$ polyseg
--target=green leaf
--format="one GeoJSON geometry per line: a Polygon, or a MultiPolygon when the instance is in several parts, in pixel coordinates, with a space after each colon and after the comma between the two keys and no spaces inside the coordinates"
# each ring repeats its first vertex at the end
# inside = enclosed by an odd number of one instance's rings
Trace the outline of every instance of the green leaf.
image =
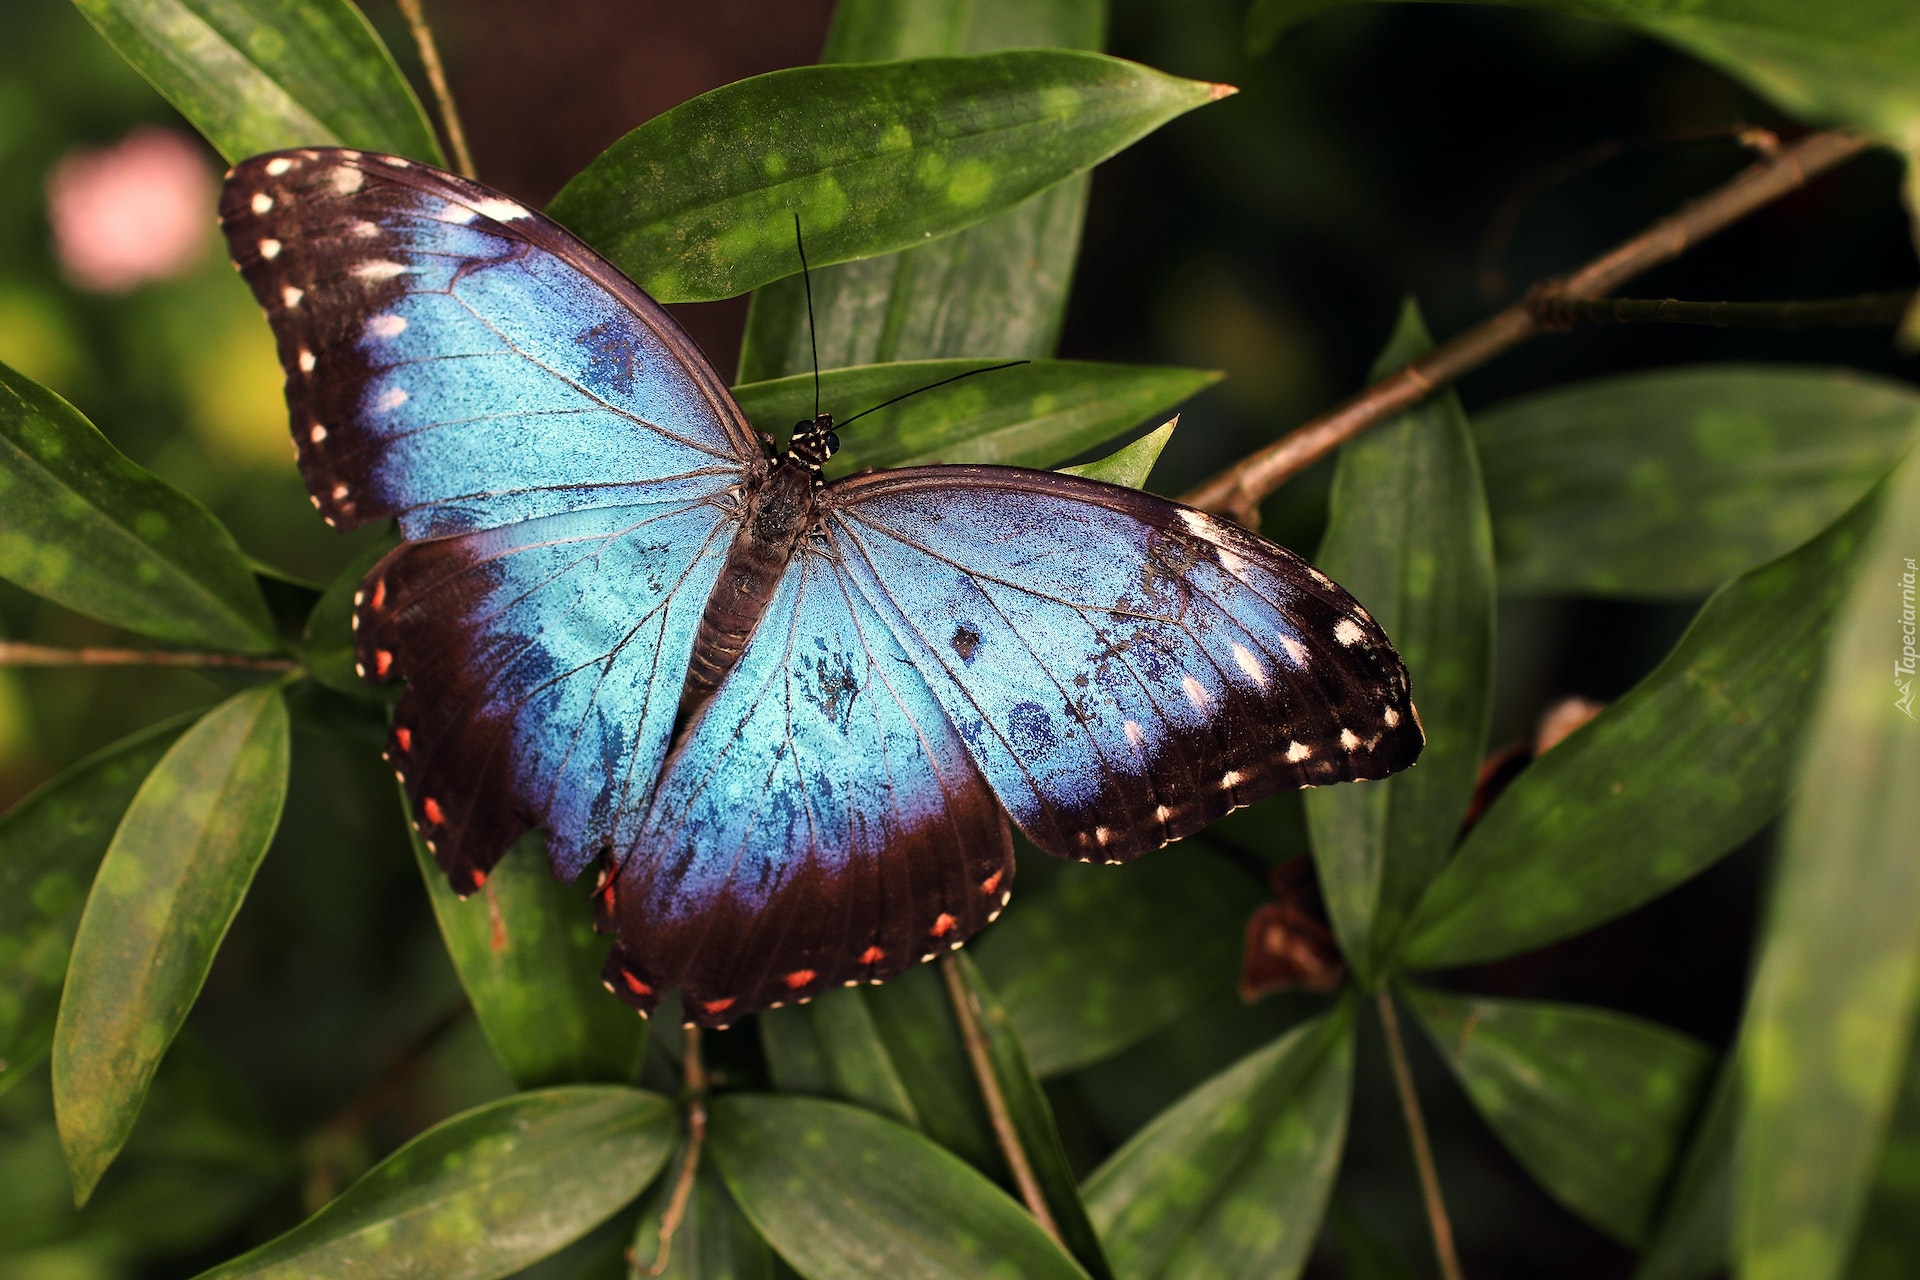
{"type": "MultiPolygon", "coordinates": [[[[1215,372],[1168,367],[1043,360],[970,379],[880,411],[844,433],[841,450],[827,466],[829,476],[847,475],[867,467],[888,468],[939,462],[994,463],[1043,468],[1081,453],[1174,406],[1220,379],[1215,372]]],[[[821,404],[856,412],[971,369],[990,368],[990,360],[936,360],[826,370],[821,375],[821,404]]],[[[812,417],[813,383],[809,374],[734,387],[734,395],[756,429],[784,435],[796,422],[812,417]]]]}
{"type": "Polygon", "coordinates": [[[317,682],[333,690],[363,699],[375,696],[364,679],[354,670],[355,652],[352,625],[356,597],[367,572],[397,544],[397,538],[385,535],[358,553],[328,585],[308,616],[304,635],[305,661],[308,673],[317,682]]]}
{"type": "Polygon", "coordinates": [[[549,210],[663,302],[730,297],[792,273],[797,264],[793,215],[799,214],[811,261],[830,264],[897,250],[973,225],[1106,158],[1178,115],[1213,100],[1225,90],[1098,54],[1028,50],[908,62],[784,69],[719,88],[656,117],[618,141],[561,190],[549,210]]]}
{"type": "Polygon", "coordinates": [[[442,165],[445,161],[419,103],[379,36],[350,0],[75,0],[76,5],[100,34],[231,162],[263,152],[299,146],[342,145],[405,155],[442,165]]]}
{"type": "Polygon", "coordinates": [[[77,612],[160,639],[251,653],[277,647],[272,621],[246,562],[230,534],[203,506],[127,460],[78,411],[47,389],[0,364],[0,576],[77,612]]]}
{"type": "Polygon", "coordinates": [[[1738,1125],[1738,1082],[1742,1071],[1735,1055],[1724,1056],[1704,1113],[1697,1121],[1687,1151],[1663,1203],[1659,1220],[1634,1273],[1634,1280],[1709,1280],[1726,1272],[1730,1257],[1733,1157],[1738,1125]]]}
{"type": "Polygon", "coordinates": [[[1910,1043],[1892,1118],[1884,1136],[1848,1274],[1849,1280],[1905,1280],[1920,1272],[1920,1169],[1920,1060],[1910,1043]]]}
{"type": "Polygon", "coordinates": [[[1475,417],[1474,429],[1485,468],[1503,591],[1666,598],[1703,596],[1733,576],[1793,549],[1839,517],[1896,464],[1920,431],[1920,393],[1908,385],[1843,369],[1729,364],[1654,371],[1576,384],[1497,406],[1475,417]]]}
{"type": "Polygon", "coordinates": [[[1826,531],[1798,550],[1735,579],[1708,601],[1673,651],[1635,688],[1520,774],[1470,832],[1418,908],[1401,958],[1410,967],[1445,967],[1497,959],[1568,937],[1625,912],[1688,879],[1753,835],[1779,811],[1790,786],[1791,767],[1812,702],[1823,648],[1853,564],[1878,508],[1878,488],[1826,531]]]}
{"type": "Polygon", "coordinates": [[[1067,1249],[1094,1280],[1112,1280],[1112,1272],[1085,1207],[1055,1123],[1052,1107],[1033,1071],[1013,1025],[975,965],[964,956],[958,957],[955,969],[987,1044],[993,1075],[999,1087],[1016,1134],[1067,1249]]]}
{"type": "Polygon", "coordinates": [[[665,1266],[655,1271],[660,1252],[659,1230],[688,1154],[683,1143],[666,1173],[658,1179],[644,1199],[628,1256],[631,1261],[625,1273],[635,1280],[655,1276],[671,1280],[774,1280],[774,1254],[742,1213],[708,1159],[696,1171],[693,1189],[677,1229],[672,1237],[665,1266]]]}
{"type": "Polygon", "coordinates": [[[864,993],[858,989],[830,990],[809,1003],[764,1011],[758,1018],[763,1048],[774,1084],[783,1092],[812,1094],[851,1101],[906,1124],[919,1127],[919,1114],[879,1031],[864,993]]]}
{"type": "Polygon", "coordinates": [[[911,1129],[863,1109],[819,1099],[735,1093],[712,1100],[709,1146],[731,1193],[762,1236],[808,1280],[975,1280],[983,1276],[1017,1276],[1025,1280],[1084,1280],[1085,1273],[1058,1248],[1024,1209],[967,1164],[911,1129]]]}
{"type": "Polygon", "coordinates": [[[1239,969],[1245,921],[1265,895],[1262,886],[1200,843],[1189,843],[1120,868],[1074,864],[1050,867],[1040,887],[1030,892],[1016,884],[1016,906],[968,948],[1015,1026],[1035,1071],[1045,1077],[1079,1069],[1126,1049],[1176,1019],[1207,992],[1230,985],[1239,969]]]}
{"type": "Polygon", "coordinates": [[[1704,1046],[1684,1035],[1623,1015],[1572,1005],[1459,997],[1408,986],[1402,993],[1483,1117],[1519,1161],[1548,1192],[1580,1216],[1628,1244],[1641,1244],[1649,1234],[1658,1200],[1708,1081],[1713,1057],[1704,1046]]]}
{"type": "MultiPolygon", "coordinates": [[[[1457,396],[1448,390],[1342,448],[1333,482],[1328,528],[1317,558],[1320,567],[1352,593],[1383,627],[1407,665],[1427,742],[1416,767],[1382,782],[1314,789],[1304,801],[1319,879],[1342,949],[1360,982],[1370,986],[1387,964],[1413,906],[1447,858],[1471,799],[1484,747],[1491,705],[1495,592],[1492,541],[1473,438],[1457,396]]],[[[1417,307],[1410,300],[1374,369],[1375,378],[1414,361],[1433,347],[1417,307]]]]}
{"type": "Polygon", "coordinates": [[[1306,1023],[1198,1087],[1148,1124],[1093,1174],[1086,1186],[1087,1203],[1119,1275],[1129,1280],[1192,1277],[1196,1280],[1291,1280],[1304,1266],[1320,1226],[1344,1143],[1352,1081],[1353,1007],[1348,999],[1332,1013],[1306,1023]]]}
{"type": "Polygon", "coordinates": [[[143,780],[190,721],[190,715],[158,724],[122,740],[71,766],[0,816],[0,1094],[15,1085],[49,1050],[72,943],[91,882],[119,821],[143,780]]]}
{"type": "Polygon", "coordinates": [[[489,875],[484,890],[460,901],[414,833],[413,846],[447,950],[490,1044],[518,1087],[525,1089],[560,1083],[623,1082],[634,1079],[646,1039],[646,1023],[602,988],[601,968],[610,941],[594,933],[590,900],[558,883],[550,873],[540,837],[532,832],[515,844],[489,875]]]}
{"type": "MultiPolygon", "coordinates": [[[[1920,12],[1904,0],[1871,0],[1823,4],[1786,0],[1688,0],[1684,3],[1650,3],[1646,0],[1489,0],[1508,6],[1611,20],[1663,40],[1725,70],[1791,114],[1810,120],[1851,123],[1892,141],[1910,141],[1920,133],[1920,12]]],[[[1359,0],[1255,0],[1248,17],[1248,42],[1257,52],[1301,18],[1359,0]]]]}
{"type": "Polygon", "coordinates": [[[451,1118],[406,1143],[303,1224],[238,1258],[203,1274],[207,1280],[289,1280],[319,1276],[350,1276],[362,1280],[432,1277],[436,1280],[486,1280],[506,1276],[583,1236],[640,1193],[665,1164],[677,1133],[673,1106],[657,1094],[622,1087],[578,1085],[517,1094],[451,1118]]]}
{"type": "Polygon", "coordinates": [[[1871,536],[1836,622],[1818,703],[1805,734],[1793,734],[1799,765],[1795,800],[1788,814],[1742,1050],[1749,1055],[1735,1204],[1737,1271],[1746,1280],[1828,1280],[1844,1268],[1896,1098],[1920,988],[1920,877],[1920,727],[1913,603],[1920,545],[1920,452],[1889,479],[1882,524],[1871,536]]]}
{"type": "MultiPolygon", "coordinates": [[[[903,252],[812,271],[812,291],[820,332],[809,326],[806,291],[798,275],[772,282],[754,293],[740,359],[740,380],[762,380],[811,371],[814,338],[828,367],[973,355],[1041,358],[1054,354],[1081,234],[1089,178],[1083,175],[1057,183],[1009,210],[974,227],[903,252]]],[[[822,62],[855,63],[1045,47],[1098,51],[1104,44],[1105,0],[1025,0],[1017,5],[981,5],[969,0],[845,0],[837,5],[822,62]]]]}
{"type": "Polygon", "coordinates": [[[1081,465],[1059,468],[1064,473],[1136,489],[1143,489],[1158,458],[1171,437],[1179,419],[1175,418],[1120,449],[1098,460],[1081,465]]]}
{"type": "Polygon", "coordinates": [[[187,1015],[277,827],[286,793],[289,758],[288,714],[277,684],[237,693],[203,717],[170,747],[136,792],[106,851],[77,929],[53,1042],[53,1077],[58,1123],[79,1203],[83,1203],[132,1130],[158,1063],[187,1015]]]}

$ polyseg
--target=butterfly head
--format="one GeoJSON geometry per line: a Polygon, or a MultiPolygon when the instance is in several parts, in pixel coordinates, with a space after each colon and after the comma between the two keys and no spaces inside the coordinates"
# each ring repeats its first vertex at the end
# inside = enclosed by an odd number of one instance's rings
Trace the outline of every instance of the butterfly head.
{"type": "Polygon", "coordinates": [[[812,471],[817,479],[823,466],[839,450],[840,442],[834,428],[833,415],[824,413],[795,425],[788,452],[792,458],[812,471]]]}

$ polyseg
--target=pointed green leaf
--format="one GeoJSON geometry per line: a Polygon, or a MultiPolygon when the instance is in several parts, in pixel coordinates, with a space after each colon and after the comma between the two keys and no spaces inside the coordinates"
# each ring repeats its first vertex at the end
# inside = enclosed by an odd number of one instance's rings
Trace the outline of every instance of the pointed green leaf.
{"type": "Polygon", "coordinates": [[[106,851],[76,933],[53,1042],[53,1077],[59,1128],[80,1203],[84,1201],[133,1128],[157,1064],[187,1015],[277,827],[286,792],[289,752],[288,714],[277,684],[237,693],[185,731],[143,781],[106,851]]]}
{"type": "Polygon", "coordinates": [[[690,301],[730,297],[794,272],[794,215],[800,215],[811,262],[830,264],[897,250],[974,225],[1112,155],[1177,115],[1215,99],[1223,90],[1101,55],[1048,49],[905,62],[786,69],[725,86],[659,115],[619,141],[562,189],[549,210],[662,301],[690,301]]]}
{"type": "Polygon", "coordinates": [[[1547,1191],[1583,1218],[1629,1244],[1642,1243],[1649,1235],[1656,1206],[1708,1084],[1712,1055],[1692,1038],[1625,1015],[1571,1005],[1458,997],[1410,987],[1402,993],[1481,1114],[1514,1155],[1547,1191]]]}
{"type": "MultiPolygon", "coordinates": [[[[1342,448],[1331,493],[1328,529],[1316,560],[1321,568],[1353,594],[1381,625],[1406,663],[1427,741],[1416,767],[1382,782],[1314,789],[1304,799],[1321,886],[1343,951],[1359,980],[1370,985],[1388,961],[1413,906],[1446,859],[1472,797],[1491,708],[1495,592],[1492,541],[1474,442],[1457,395],[1448,390],[1342,448]]],[[[1408,301],[1393,337],[1375,365],[1375,377],[1412,362],[1433,346],[1416,306],[1408,301]]]]}
{"type": "MultiPolygon", "coordinates": [[[[1912,140],[1920,131],[1920,10],[1902,0],[1869,0],[1844,3],[1802,3],[1797,0],[1687,0],[1683,3],[1649,3],[1645,0],[1485,0],[1489,3],[1616,21],[1686,50],[1740,79],[1790,113],[1815,121],[1852,123],[1893,141],[1912,140]]],[[[1248,14],[1248,44],[1261,50],[1301,18],[1360,0],[1256,0],[1248,14]]]]}
{"type": "Polygon", "coordinates": [[[1159,456],[1170,439],[1177,422],[1177,418],[1101,459],[1081,465],[1059,468],[1064,473],[1137,489],[1143,489],[1159,456]]]}
{"type": "MultiPolygon", "coordinates": [[[[996,371],[918,396],[857,422],[842,435],[842,447],[827,467],[829,476],[847,475],[867,467],[888,468],[939,462],[996,463],[1043,468],[1085,451],[1168,409],[1219,380],[1219,373],[1167,367],[1044,360],[996,371]]],[[[972,369],[990,368],[992,360],[931,360],[822,371],[821,404],[844,417],[972,369]]],[[[809,374],[735,387],[733,393],[756,428],[784,437],[796,422],[812,416],[813,382],[809,374]]]]}
{"type": "MultiPolygon", "coordinates": [[[[1054,354],[1081,235],[1088,179],[1085,175],[1065,180],[975,227],[904,252],[812,271],[812,292],[819,333],[808,324],[807,293],[798,275],[771,283],[754,294],[740,360],[741,380],[762,380],[811,371],[814,339],[828,367],[975,355],[1041,358],[1054,354]]],[[[844,0],[836,6],[822,62],[855,63],[1045,47],[1098,51],[1104,45],[1105,0],[1026,0],[1016,5],[981,5],[969,0],[844,0]]]]}
{"type": "Polygon", "coordinates": [[[1496,959],[1568,937],[1636,907],[1696,874],[1758,831],[1783,805],[1813,696],[1823,648],[1855,558],[1878,510],[1878,487],[1843,518],[1797,551],[1738,577],[1708,601],[1673,651],[1634,689],[1524,771],[1473,828],[1418,908],[1401,959],[1411,967],[1444,967],[1496,959]]]}
{"type": "Polygon", "coordinates": [[[811,1098],[735,1093],[715,1097],[711,1106],[709,1148],[730,1192],[759,1232],[806,1280],[976,1280],[983,1276],[1017,1276],[1025,1280],[1084,1280],[1086,1273],[1061,1251],[1023,1208],[966,1163],[913,1130],[861,1108],[811,1098]]]}
{"type": "Polygon", "coordinates": [[[347,1275],[360,1280],[491,1280],[511,1274],[585,1234],[639,1194],[665,1164],[677,1133],[673,1106],[657,1094],[615,1086],[566,1086],[514,1095],[453,1117],[411,1140],[303,1224],[238,1258],[203,1274],[206,1280],[278,1280],[347,1275]]]}
{"type": "Polygon", "coordinates": [[[863,988],[879,1035],[919,1118],[919,1127],[928,1137],[1004,1186],[1012,1186],[970,1067],[946,989],[931,965],[920,965],[881,986],[863,988]]]}
{"type": "Polygon", "coordinates": [[[248,652],[268,651],[277,645],[272,621],[247,565],[231,535],[203,506],[127,460],[78,411],[47,389],[0,364],[0,576],[77,612],[163,640],[248,652]]]}
{"type": "Polygon", "coordinates": [[[531,833],[515,844],[491,873],[483,890],[461,901],[414,834],[414,848],[447,949],[490,1044],[515,1083],[523,1089],[563,1083],[622,1082],[634,1079],[646,1039],[646,1022],[602,988],[601,969],[610,941],[594,932],[589,898],[558,883],[550,873],[539,835],[531,833]]]}
{"type": "Polygon", "coordinates": [[[1709,1280],[1726,1272],[1730,1257],[1733,1158],[1738,1124],[1738,1082],[1742,1072],[1734,1055],[1724,1056],[1703,1114],[1695,1122],[1687,1150],[1663,1202],[1659,1220],[1634,1273],[1634,1280],[1709,1280]]]}
{"type": "Polygon", "coordinates": [[[1905,1280],[1920,1273],[1920,1175],[1920,1104],[1920,1059],[1909,1045],[1894,1112],[1883,1140],[1847,1277],[1851,1280],[1905,1280]]]}
{"type": "Polygon", "coordinates": [[[1484,463],[1503,592],[1669,597],[1704,596],[1729,578],[1797,547],[1836,519],[1893,467],[1920,432],[1920,390],[1846,369],[1725,364],[1638,373],[1568,386],[1496,406],[1475,416],[1474,431],[1484,463]]]}
{"type": "Polygon", "coordinates": [[[864,993],[858,988],[827,991],[808,1004],[764,1011],[758,1018],[763,1048],[774,1084],[783,1092],[804,1093],[847,1100],[918,1128],[918,1112],[879,1031],[864,993]]]}
{"type": "Polygon", "coordinates": [[[1094,1280],[1112,1280],[1112,1272],[1084,1204],[1055,1123],[1052,1107],[1033,1071],[1013,1025],[975,965],[963,955],[957,958],[956,970],[987,1043],[993,1071],[1015,1131],[1067,1249],[1094,1280]]]}
{"type": "Polygon", "coordinates": [[[143,780],[192,719],[182,717],[145,729],[71,766],[0,816],[0,1094],[16,1084],[49,1050],[68,959],[89,887],[118,823],[143,780]]]}
{"type": "Polygon", "coordinates": [[[1120,868],[1069,864],[1053,869],[1031,893],[1016,884],[1015,901],[1005,917],[970,946],[970,952],[998,994],[1036,1072],[1045,1078],[1084,1067],[1121,1051],[1172,1022],[1208,992],[1231,985],[1239,969],[1245,920],[1265,896],[1261,885],[1200,843],[1188,843],[1120,868]]]}
{"type": "Polygon", "coordinates": [[[1920,452],[1889,479],[1881,524],[1872,534],[1838,614],[1817,707],[1796,743],[1798,789],[1783,831],[1780,859],[1743,1041],[1746,1093],[1736,1185],[1736,1262],[1744,1280],[1830,1280],[1846,1266],[1882,1139],[1894,1109],[1920,988],[1920,786],[1920,681],[1916,681],[1915,596],[1920,554],[1920,452]]]}
{"type": "Polygon", "coordinates": [[[1344,1143],[1352,1081],[1353,1006],[1346,1000],[1333,1013],[1314,1019],[1201,1085],[1148,1124],[1096,1171],[1086,1185],[1087,1202],[1118,1274],[1126,1279],[1291,1280],[1305,1264],[1324,1214],[1344,1143]]]}
{"type": "Polygon", "coordinates": [[[666,1280],[774,1280],[774,1254],[741,1212],[709,1159],[697,1169],[692,1193],[670,1243],[665,1266],[656,1270],[660,1254],[660,1227],[680,1177],[688,1149],[682,1144],[667,1171],[658,1179],[643,1201],[624,1272],[632,1280],[661,1276],[666,1280]]]}
{"type": "Polygon", "coordinates": [[[379,36],[350,0],[74,0],[99,33],[231,162],[258,153],[292,147],[339,144],[445,163],[417,100],[379,36]]]}

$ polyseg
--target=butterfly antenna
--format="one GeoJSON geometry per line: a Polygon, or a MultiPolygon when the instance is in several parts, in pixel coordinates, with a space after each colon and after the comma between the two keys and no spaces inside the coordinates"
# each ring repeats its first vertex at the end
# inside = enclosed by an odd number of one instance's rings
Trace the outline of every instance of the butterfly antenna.
{"type": "Polygon", "coordinates": [[[921,387],[895,397],[861,412],[837,424],[841,430],[860,418],[927,391],[967,378],[1032,363],[1028,360],[1023,359],[966,371],[921,387]]]}
{"type": "Polygon", "coordinates": [[[818,418],[820,411],[820,370],[817,345],[817,328],[814,317],[813,296],[811,290],[810,274],[806,258],[799,215],[796,211],[794,215],[796,239],[802,270],[807,306],[814,386],[814,417],[818,418]]]}

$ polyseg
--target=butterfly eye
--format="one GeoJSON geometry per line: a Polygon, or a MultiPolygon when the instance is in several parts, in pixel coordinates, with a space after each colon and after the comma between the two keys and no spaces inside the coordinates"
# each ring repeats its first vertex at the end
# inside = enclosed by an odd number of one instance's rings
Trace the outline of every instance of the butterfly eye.
{"type": "Polygon", "coordinates": [[[840,448],[840,442],[836,432],[828,431],[825,437],[825,447],[827,456],[831,457],[840,448]]]}

